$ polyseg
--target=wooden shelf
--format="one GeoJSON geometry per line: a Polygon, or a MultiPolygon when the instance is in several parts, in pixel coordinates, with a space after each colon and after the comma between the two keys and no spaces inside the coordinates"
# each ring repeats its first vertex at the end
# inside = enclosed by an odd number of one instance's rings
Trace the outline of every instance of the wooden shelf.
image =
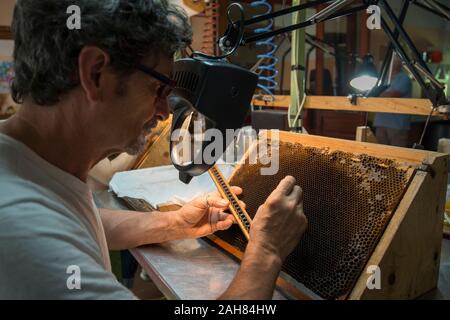
{"type": "Polygon", "coordinates": [[[0,40],[12,40],[14,39],[13,34],[10,27],[8,26],[0,26],[0,40]]]}
{"type": "MultiPolygon", "coordinates": [[[[416,115],[428,116],[431,111],[432,106],[431,102],[427,99],[383,98],[358,98],[356,105],[352,104],[347,97],[339,96],[308,96],[303,109],[329,110],[342,111],[371,112],[381,112],[416,115]]],[[[253,105],[268,108],[282,109],[287,110],[290,103],[290,96],[275,96],[274,102],[269,100],[270,96],[263,96],[263,97],[252,100],[253,105]]],[[[435,111],[434,115],[439,116],[445,116],[442,114],[435,111]]]]}

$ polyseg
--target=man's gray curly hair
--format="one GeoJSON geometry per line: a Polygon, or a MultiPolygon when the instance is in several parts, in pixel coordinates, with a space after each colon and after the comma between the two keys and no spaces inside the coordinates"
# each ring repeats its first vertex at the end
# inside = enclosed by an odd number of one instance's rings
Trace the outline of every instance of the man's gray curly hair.
{"type": "Polygon", "coordinates": [[[191,43],[192,31],[184,11],[165,0],[18,0],[14,12],[12,30],[15,35],[15,48],[14,52],[15,68],[15,78],[12,83],[12,96],[16,102],[21,103],[27,97],[31,97],[38,105],[55,105],[60,99],[61,95],[79,85],[78,64],[78,56],[83,46],[96,46],[104,50],[110,55],[112,67],[120,74],[131,73],[135,65],[148,56],[161,54],[169,56],[191,43]],[[81,10],[81,30],[68,30],[67,25],[68,17],[67,8],[72,5],[77,5],[81,10]]]}

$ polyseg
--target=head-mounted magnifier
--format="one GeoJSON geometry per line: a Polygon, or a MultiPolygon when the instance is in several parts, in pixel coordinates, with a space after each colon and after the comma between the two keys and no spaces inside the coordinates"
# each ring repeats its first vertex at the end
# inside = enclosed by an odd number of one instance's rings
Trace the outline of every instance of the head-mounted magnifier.
{"type": "Polygon", "coordinates": [[[258,78],[256,74],[245,69],[222,60],[209,59],[202,57],[193,57],[176,61],[174,67],[174,78],[177,84],[168,99],[169,107],[173,115],[171,142],[171,157],[173,164],[180,173],[180,180],[188,184],[194,176],[198,176],[209,170],[222,155],[230,142],[226,137],[227,129],[235,130],[241,128],[248,114],[252,97],[257,85],[258,78]]]}

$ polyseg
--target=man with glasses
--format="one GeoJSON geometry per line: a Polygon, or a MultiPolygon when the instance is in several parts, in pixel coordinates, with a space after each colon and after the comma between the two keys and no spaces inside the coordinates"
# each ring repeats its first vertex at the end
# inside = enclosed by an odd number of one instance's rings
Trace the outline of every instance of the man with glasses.
{"type": "MultiPolygon", "coordinates": [[[[158,121],[166,119],[169,114],[166,98],[175,83],[170,79],[174,53],[191,42],[191,31],[185,14],[164,0],[17,0],[12,27],[15,35],[15,78],[12,84],[12,96],[23,105],[18,113],[0,126],[0,299],[134,299],[134,295],[119,283],[111,272],[108,250],[123,250],[146,244],[178,239],[199,237],[231,227],[235,219],[223,212],[229,204],[216,193],[195,199],[177,211],[168,213],[151,213],[96,209],[86,181],[90,169],[99,161],[112,154],[125,151],[131,154],[140,154],[145,144],[145,137],[158,121]],[[67,8],[72,4],[81,7],[81,30],[70,30],[66,28],[67,8]]],[[[259,209],[254,220],[249,242],[241,267],[232,283],[220,298],[271,299],[282,262],[298,242],[306,227],[302,206],[301,190],[292,177],[287,177],[259,209]]],[[[234,186],[234,192],[240,194],[243,190],[234,186]]]]}

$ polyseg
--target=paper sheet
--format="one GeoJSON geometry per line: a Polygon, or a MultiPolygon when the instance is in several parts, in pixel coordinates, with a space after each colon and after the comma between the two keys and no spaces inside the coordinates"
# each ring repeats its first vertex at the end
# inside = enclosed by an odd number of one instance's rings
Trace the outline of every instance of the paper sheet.
{"type": "MultiPolygon", "coordinates": [[[[142,199],[155,207],[160,204],[170,202],[177,203],[182,205],[200,194],[217,190],[211,178],[208,173],[193,178],[191,182],[187,185],[181,182],[178,177],[179,173],[172,165],[117,173],[113,177],[110,183],[110,189],[119,197],[128,197],[142,199]]],[[[234,169],[232,164],[218,164],[219,168],[227,180],[230,176],[234,169]]]]}

